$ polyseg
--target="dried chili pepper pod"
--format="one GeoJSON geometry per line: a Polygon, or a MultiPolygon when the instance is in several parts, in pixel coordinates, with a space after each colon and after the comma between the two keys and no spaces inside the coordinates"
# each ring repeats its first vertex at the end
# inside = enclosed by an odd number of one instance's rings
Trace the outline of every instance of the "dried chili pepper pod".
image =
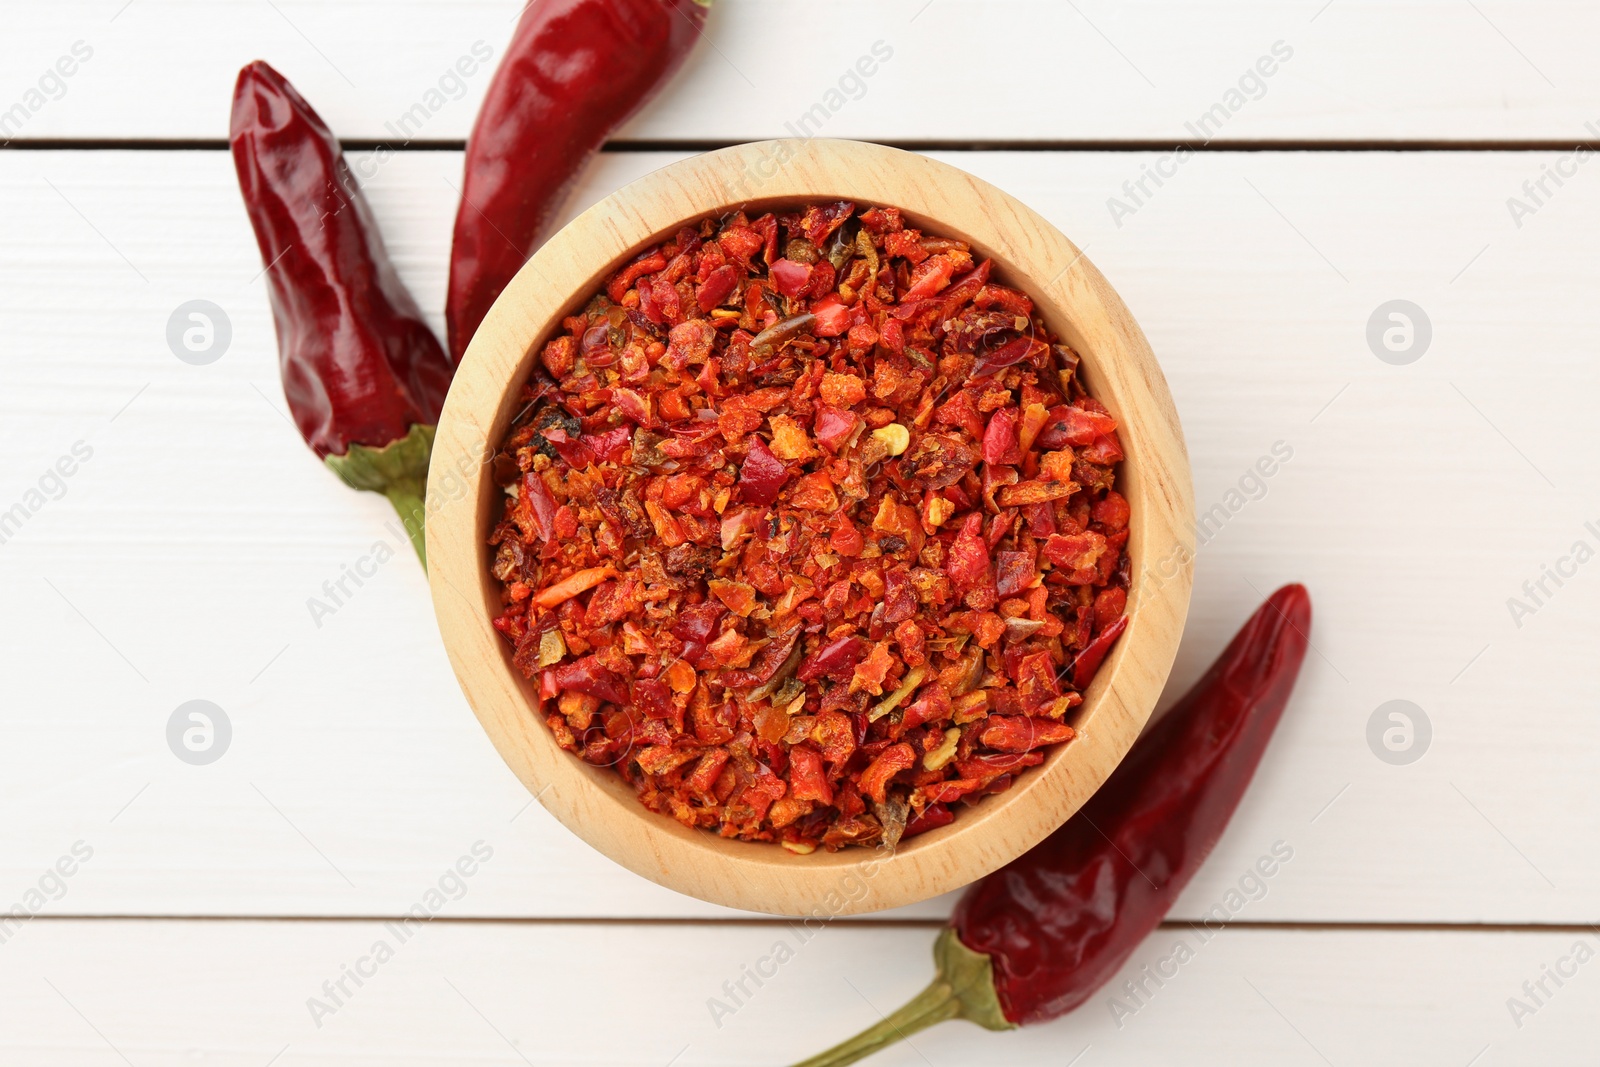
{"type": "Polygon", "coordinates": [[[240,70],[233,101],[229,141],[242,193],[262,256],[278,339],[283,386],[293,421],[307,443],[348,486],[385,494],[399,512],[419,556],[425,559],[422,535],[423,498],[434,431],[453,371],[450,362],[390,263],[373,216],[329,128],[283,76],[259,60],[240,70]]]}
{"type": "Polygon", "coordinates": [[[550,223],[577,175],[611,133],[651,98],[680,67],[700,34],[711,0],[542,0],[526,5],[512,40],[490,84],[466,148],[462,199],[455,222],[446,312],[450,357],[458,362],[490,306],[548,234],[550,223]]]}
{"type": "Polygon", "coordinates": [[[937,977],[926,990],[880,1023],[797,1067],[837,1067],[857,1061],[916,1031],[947,1019],[964,1018],[997,1031],[1053,1019],[1077,1007],[1114,975],[1144,938],[1156,927],[1217,842],[1242,797],[1284,710],[1307,648],[1312,609],[1304,586],[1290,585],[1278,590],[1259,608],[1201,680],[1155,725],[1078,815],[1032,850],[969,889],[934,946],[937,977]]]}

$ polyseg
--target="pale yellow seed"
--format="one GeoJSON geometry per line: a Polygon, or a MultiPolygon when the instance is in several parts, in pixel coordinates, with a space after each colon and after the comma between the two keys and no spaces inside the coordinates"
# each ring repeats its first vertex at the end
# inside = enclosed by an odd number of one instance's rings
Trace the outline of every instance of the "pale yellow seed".
{"type": "Polygon", "coordinates": [[[566,656],[567,650],[561,632],[553,628],[545,631],[541,636],[539,650],[538,667],[543,668],[552,666],[560,662],[566,656]]]}
{"type": "Polygon", "coordinates": [[[897,456],[903,453],[909,445],[910,433],[906,426],[896,423],[892,423],[874,431],[872,436],[883,443],[888,448],[890,456],[897,456]]]}
{"type": "Polygon", "coordinates": [[[1046,717],[1059,720],[1073,705],[1073,694],[1068,694],[1058,698],[1051,703],[1045,712],[1046,717]]]}
{"type": "Polygon", "coordinates": [[[946,766],[955,755],[961,732],[958,728],[948,728],[944,734],[944,739],[938,747],[925,754],[923,761],[925,769],[932,771],[940,770],[946,766]]]}

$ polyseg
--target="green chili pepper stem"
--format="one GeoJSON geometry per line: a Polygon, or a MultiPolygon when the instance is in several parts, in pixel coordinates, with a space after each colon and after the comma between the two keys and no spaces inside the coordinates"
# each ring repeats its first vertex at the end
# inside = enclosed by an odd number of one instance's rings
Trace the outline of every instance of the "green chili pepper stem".
{"type": "Polygon", "coordinates": [[[425,571],[427,567],[425,544],[425,500],[424,493],[413,488],[401,486],[389,489],[384,493],[397,512],[422,565],[425,571]]]}
{"type": "Polygon", "coordinates": [[[395,508],[421,562],[426,570],[425,535],[425,495],[431,449],[435,434],[435,426],[413,425],[407,435],[378,449],[353,443],[344,456],[330,455],[325,458],[326,465],[351,488],[385,494],[395,508]]]}
{"type": "Polygon", "coordinates": [[[961,1017],[961,1006],[949,984],[941,979],[937,979],[904,1006],[864,1031],[820,1054],[801,1062],[795,1067],[840,1067],[857,1062],[905,1038],[911,1034],[946,1020],[961,1017]]]}
{"type": "Polygon", "coordinates": [[[826,1051],[799,1063],[794,1067],[840,1067],[857,1062],[917,1032],[947,1020],[963,1018],[992,1030],[1014,1029],[1017,1025],[1006,1019],[998,1001],[990,958],[963,945],[953,929],[945,928],[934,945],[936,977],[920,994],[873,1026],[826,1051]]]}

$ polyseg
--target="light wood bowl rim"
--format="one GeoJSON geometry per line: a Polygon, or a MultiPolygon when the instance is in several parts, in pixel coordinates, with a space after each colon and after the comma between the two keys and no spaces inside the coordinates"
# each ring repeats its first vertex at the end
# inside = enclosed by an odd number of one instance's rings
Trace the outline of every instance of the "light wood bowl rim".
{"type": "Polygon", "coordinates": [[[1166,381],[1141,330],[1114,290],[1072,242],[1029,207],[969,173],[920,155],[862,142],[814,139],[750,143],[685,159],[639,179],[592,207],[559,232],[525,265],[493,307],[463,358],[438,425],[428,488],[427,549],[431,590],[444,644],[467,700],[500,755],[542,805],[578,836],[621,865],[659,884],[711,903],[757,912],[833,917],[907,905],[959,888],[993,871],[1030,848],[1077,811],[1126,754],[1155,706],[1176,654],[1192,586],[1193,506],[1187,455],[1166,381]],[[564,315],[587,300],[617,263],[685,222],[738,207],[835,200],[896,206],[930,233],[968,240],[979,254],[993,256],[998,276],[1032,295],[1050,327],[1079,352],[1089,390],[1118,416],[1126,458],[1118,484],[1133,507],[1129,547],[1136,569],[1128,605],[1129,626],[1092,685],[1076,720],[1080,736],[1019,777],[1012,788],[959,813],[951,825],[907,841],[893,857],[871,848],[797,856],[774,844],[726,840],[646,810],[614,771],[591,767],[558,747],[544,723],[530,709],[530,686],[512,666],[508,649],[489,623],[498,603],[485,539],[503,495],[488,474],[488,443],[501,441],[536,353],[564,315]]]}

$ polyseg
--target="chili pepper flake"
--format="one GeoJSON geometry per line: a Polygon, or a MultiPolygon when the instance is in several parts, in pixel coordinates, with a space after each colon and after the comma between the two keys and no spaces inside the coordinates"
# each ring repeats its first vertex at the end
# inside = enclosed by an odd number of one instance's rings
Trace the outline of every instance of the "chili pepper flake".
{"type": "Polygon", "coordinates": [[[627,261],[549,343],[495,468],[509,489],[504,514],[489,536],[503,605],[493,624],[514,650],[513,663],[538,684],[542,715],[561,747],[624,776],[648,808],[722,836],[780,843],[797,854],[902,840],[950,822],[1073,738],[1072,711],[1127,622],[1129,505],[1114,485],[1123,450],[1115,417],[1083,389],[1073,351],[1053,338],[1026,295],[1002,285],[964,243],[906,229],[897,210],[833,202],[786,213],[703,220],[627,261]]]}

